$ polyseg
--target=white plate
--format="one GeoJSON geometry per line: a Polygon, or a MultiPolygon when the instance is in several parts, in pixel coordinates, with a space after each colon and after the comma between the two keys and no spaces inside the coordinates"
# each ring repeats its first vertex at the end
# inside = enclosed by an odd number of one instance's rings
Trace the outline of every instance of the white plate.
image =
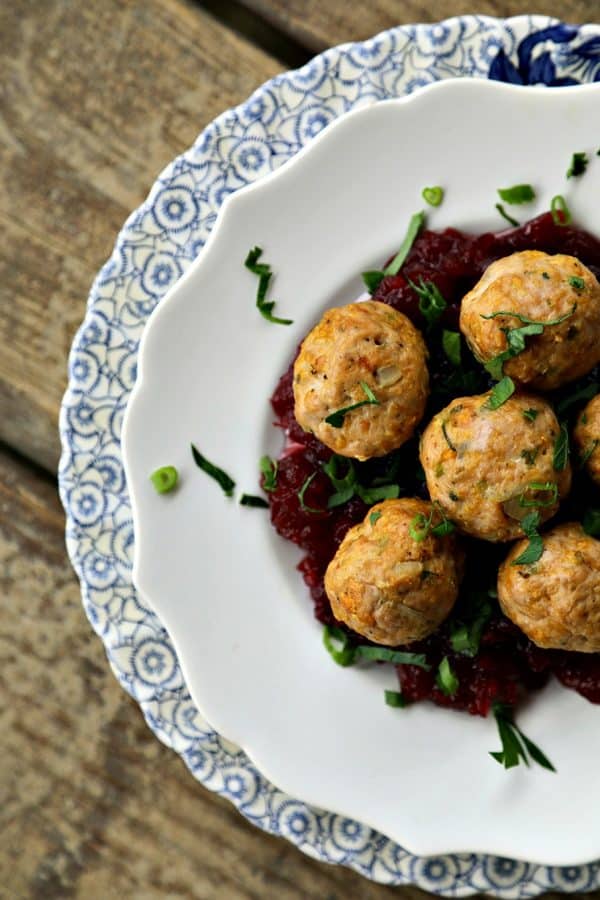
{"type": "Polygon", "coordinates": [[[153,314],[142,338],[139,375],[124,424],[123,449],[136,535],[134,582],[171,633],[194,702],[217,731],[242,747],[268,779],[297,798],[367,823],[418,854],[476,851],[558,865],[576,864],[600,856],[599,710],[577,695],[553,684],[520,713],[520,725],[553,758],[558,775],[540,769],[503,771],[487,754],[499,745],[494,724],[423,704],[400,712],[382,704],[382,687],[395,687],[389,670],[336,667],[324,650],[308,594],[295,568],[298,554],[272,531],[267,516],[225,499],[217,485],[193,466],[190,441],[235,477],[241,490],[256,492],[258,457],[279,449],[268,399],[299,341],[326,307],[348,301],[360,292],[360,271],[379,266],[398,246],[410,215],[422,206],[420,191],[424,185],[441,184],[447,189],[443,206],[428,214],[431,228],[497,229],[496,188],[529,181],[536,188],[538,201],[519,210],[523,219],[548,208],[552,195],[564,193],[577,222],[597,233],[600,159],[593,159],[584,179],[564,181],[573,150],[597,150],[599,87],[591,85],[553,91],[463,80],[436,84],[405,99],[389,101],[346,115],[279,171],[229,198],[202,254],[153,314]],[[277,273],[272,292],[278,302],[276,313],[295,319],[289,329],[264,322],[253,306],[257,279],[242,266],[246,252],[258,243],[277,273]],[[169,463],[179,467],[181,488],[173,495],[157,496],[147,477],[156,467],[169,463]]]}

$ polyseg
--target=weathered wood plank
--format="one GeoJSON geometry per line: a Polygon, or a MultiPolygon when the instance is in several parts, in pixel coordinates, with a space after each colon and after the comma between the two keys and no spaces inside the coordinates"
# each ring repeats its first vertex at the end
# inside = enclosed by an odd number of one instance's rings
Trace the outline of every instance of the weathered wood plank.
{"type": "Polygon", "coordinates": [[[3,235],[0,255],[0,438],[51,470],[56,467],[59,450],[56,424],[60,400],[66,384],[66,357],[72,337],[83,316],[87,294],[94,275],[109,254],[118,230],[129,213],[138,205],[165,164],[194,141],[200,129],[223,110],[241,101],[281,67],[273,60],[199,9],[180,0],[104,0],[87,4],[65,0],[16,0],[0,5],[0,229],[3,235]]]}
{"type": "Polygon", "coordinates": [[[330,46],[349,41],[365,39],[383,30],[400,24],[437,21],[451,16],[474,13],[504,17],[521,14],[525,11],[551,15],[569,22],[584,22],[598,16],[597,4],[584,0],[538,0],[531,9],[518,0],[481,0],[475,5],[469,0],[402,0],[372,0],[360,3],[349,3],[344,0],[329,0],[325,3],[320,0],[240,0],[247,7],[255,11],[271,25],[280,29],[296,41],[316,52],[330,46]]]}
{"type": "Polygon", "coordinates": [[[413,900],[425,895],[411,888],[399,893],[370,883],[353,872],[313,861],[282,840],[271,837],[250,826],[230,804],[197,784],[180,759],[152,736],[135,704],[122,692],[110,670],[100,641],[93,633],[81,608],[78,585],[66,558],[63,539],[63,516],[53,483],[0,452],[0,594],[4,599],[0,649],[0,880],[2,897],[57,900],[69,897],[96,900],[163,900],[168,897],[228,900],[380,900],[399,896],[413,900]]]}

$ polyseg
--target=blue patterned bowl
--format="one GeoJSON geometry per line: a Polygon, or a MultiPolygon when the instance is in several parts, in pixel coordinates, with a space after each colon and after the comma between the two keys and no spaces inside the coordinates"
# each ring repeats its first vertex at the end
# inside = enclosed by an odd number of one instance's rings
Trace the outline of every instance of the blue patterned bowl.
{"type": "Polygon", "coordinates": [[[67,514],[67,545],[80,580],[86,613],[105,644],[110,661],[122,685],[140,704],[150,726],[160,739],[180,753],[197,779],[228,798],[257,826],[292,840],[303,851],[319,859],[350,866],[371,879],[388,884],[414,884],[441,895],[460,896],[482,891],[504,897],[533,896],[548,889],[577,893],[599,887],[598,864],[557,869],[473,854],[418,858],[360,823],[310,807],[278,791],[257,772],[242,751],[219,736],[204,722],[190,700],[173,647],[158,618],[141,604],[130,581],[133,540],[130,503],[124,478],[120,445],[123,412],[135,380],[138,343],[149,313],[202,249],[225,196],[280,166],[343,112],[386,98],[399,96],[443,78],[467,75],[526,84],[568,85],[600,80],[600,26],[565,26],[542,17],[521,17],[506,21],[470,16],[433,25],[395,28],[369,41],[328,50],[299,71],[279,76],[258,90],[245,104],[219,117],[159,178],[145,203],[127,220],[113,253],[93,285],[88,311],[71,352],[69,387],[63,402],[60,422],[63,451],[59,475],[61,494],[67,514]]]}

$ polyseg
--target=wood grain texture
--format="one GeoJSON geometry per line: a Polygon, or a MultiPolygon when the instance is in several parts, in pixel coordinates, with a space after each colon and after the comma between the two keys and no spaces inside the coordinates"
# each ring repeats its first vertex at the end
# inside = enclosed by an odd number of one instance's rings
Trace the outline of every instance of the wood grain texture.
{"type": "Polygon", "coordinates": [[[395,897],[412,900],[427,896],[414,888],[399,892],[367,882],[352,871],[314,862],[283,840],[269,836],[250,826],[230,804],[197,784],[180,759],[152,736],[135,704],[125,695],[109,669],[100,640],[93,633],[80,605],[79,588],[64,552],[62,511],[53,484],[0,452],[0,595],[5,599],[0,642],[0,896],[10,899],[161,900],[165,898],[204,898],[218,900],[383,900],[395,897]]]}
{"type": "Polygon", "coordinates": [[[3,235],[0,256],[0,438],[48,468],[55,470],[59,452],[57,422],[59,404],[66,385],[66,359],[72,337],[84,314],[86,298],[95,273],[109,255],[122,222],[142,200],[164,165],[193,142],[199,131],[219,113],[242,100],[281,66],[198,8],[176,0],[94,0],[90,3],[65,0],[13,0],[0,4],[0,229],[3,235]]]}
{"type": "Polygon", "coordinates": [[[277,27],[315,52],[343,42],[366,39],[385,29],[401,24],[436,21],[453,16],[473,13],[504,17],[526,13],[538,13],[553,16],[569,22],[583,22],[597,20],[600,15],[599,0],[540,0],[525,4],[520,0],[480,0],[475,4],[470,0],[371,0],[359,3],[350,3],[344,0],[243,0],[244,5],[253,10],[271,25],[277,27]]]}

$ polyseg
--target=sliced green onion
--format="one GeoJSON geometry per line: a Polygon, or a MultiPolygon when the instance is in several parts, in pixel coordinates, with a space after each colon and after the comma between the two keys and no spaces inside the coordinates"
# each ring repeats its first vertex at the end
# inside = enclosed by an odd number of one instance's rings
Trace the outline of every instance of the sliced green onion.
{"type": "Polygon", "coordinates": [[[525,203],[532,202],[535,198],[535,192],[533,188],[530,184],[518,184],[511,187],[503,189],[498,189],[498,193],[502,201],[511,205],[519,205],[525,203]]]}
{"type": "Polygon", "coordinates": [[[162,494],[172,491],[176,486],[178,482],[178,472],[175,467],[170,465],[158,468],[151,474],[150,479],[157,493],[162,494]]]}
{"type": "Polygon", "coordinates": [[[272,492],[276,490],[277,486],[278,461],[266,455],[265,455],[260,458],[259,465],[260,471],[263,476],[263,489],[267,492],[272,492]]]}
{"type": "Polygon", "coordinates": [[[240,505],[249,507],[260,508],[269,508],[269,503],[263,498],[259,496],[246,494],[242,494],[240,501],[240,505]]]}
{"type": "Polygon", "coordinates": [[[422,191],[422,197],[426,203],[433,207],[439,207],[442,202],[444,195],[444,189],[440,186],[434,186],[432,187],[425,187],[422,191]]]}
{"type": "Polygon", "coordinates": [[[587,168],[589,161],[586,152],[575,152],[572,156],[570,165],[566,173],[566,178],[578,177],[584,174],[587,168]]]}
{"type": "Polygon", "coordinates": [[[544,499],[540,496],[528,499],[524,491],[519,497],[519,505],[524,508],[548,508],[554,505],[558,498],[558,487],[556,483],[550,482],[532,482],[527,486],[526,490],[537,494],[548,494],[549,496],[544,499]]]}
{"type": "Polygon", "coordinates": [[[325,422],[336,428],[342,428],[345,416],[350,412],[367,405],[379,405],[380,401],[376,398],[371,389],[364,381],[360,381],[360,385],[367,399],[363,400],[349,406],[336,411],[325,418],[325,422]]]}
{"type": "Polygon", "coordinates": [[[408,705],[408,701],[401,692],[393,690],[384,690],[385,704],[394,708],[404,708],[408,705]]]}
{"type": "Polygon", "coordinates": [[[226,472],[211,462],[203,456],[193,443],[191,449],[194,460],[197,466],[219,484],[227,497],[232,497],[234,492],[235,482],[226,472]]]}
{"type": "Polygon", "coordinates": [[[273,274],[270,265],[258,262],[263,252],[262,248],[255,246],[248,253],[244,263],[245,267],[259,278],[256,300],[256,304],[257,308],[263,317],[268,321],[275,324],[288,325],[292,324],[293,320],[275,317],[272,313],[276,301],[266,301],[266,297],[269,285],[273,274]]]}
{"type": "Polygon", "coordinates": [[[499,213],[510,225],[514,227],[519,227],[520,223],[506,212],[504,208],[500,203],[496,203],[495,206],[496,209],[499,213]]]}
{"type": "Polygon", "coordinates": [[[436,677],[436,684],[445,696],[454,696],[458,690],[459,686],[459,680],[452,668],[447,656],[442,659],[439,665],[436,677]]]}
{"type": "Polygon", "coordinates": [[[564,471],[568,464],[570,451],[569,440],[569,433],[566,425],[563,422],[560,427],[560,431],[554,446],[553,457],[553,468],[557,471],[564,471]]]}
{"type": "Polygon", "coordinates": [[[515,385],[512,379],[508,376],[504,376],[493,388],[488,399],[483,407],[490,410],[496,410],[502,406],[515,392],[515,385]]]}
{"type": "Polygon", "coordinates": [[[557,195],[552,198],[550,209],[555,226],[565,226],[569,224],[572,219],[570,210],[563,196],[561,195],[557,195]]]}

